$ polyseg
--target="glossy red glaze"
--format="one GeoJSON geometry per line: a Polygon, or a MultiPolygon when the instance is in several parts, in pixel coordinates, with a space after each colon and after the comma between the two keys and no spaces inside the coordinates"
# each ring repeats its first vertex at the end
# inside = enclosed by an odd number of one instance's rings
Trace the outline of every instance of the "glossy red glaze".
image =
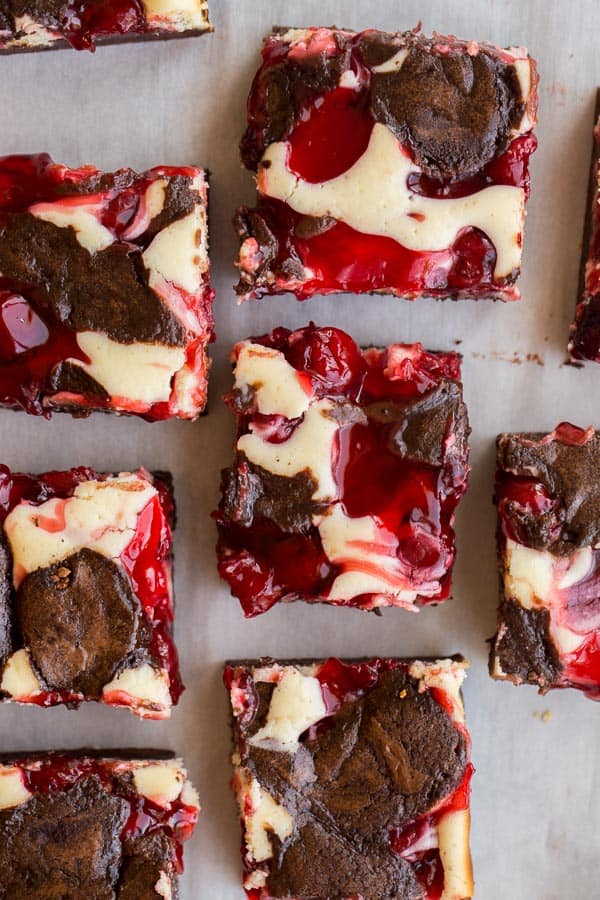
{"type": "Polygon", "coordinates": [[[139,0],[84,0],[77,2],[72,1],[67,5],[66,21],[62,34],[74,48],[80,50],[84,49],[93,51],[96,38],[124,34],[130,32],[143,33],[146,29],[146,17],[143,5],[139,0]]]}
{"type": "Polygon", "coordinates": [[[47,793],[67,790],[83,778],[92,777],[98,778],[106,790],[126,800],[130,805],[130,813],[121,833],[121,840],[133,839],[141,835],[160,830],[179,842],[186,841],[191,835],[198,817],[198,808],[184,804],[180,798],[164,806],[160,806],[136,793],[133,785],[119,778],[118,768],[122,763],[99,759],[87,758],[80,759],[63,754],[52,754],[42,759],[41,764],[27,766],[28,761],[17,760],[16,765],[22,765],[26,788],[34,793],[47,793]]]}
{"type": "Polygon", "coordinates": [[[567,658],[563,676],[570,684],[582,688],[589,696],[600,700],[600,634],[597,630],[592,633],[578,650],[567,658]]]}
{"type": "Polygon", "coordinates": [[[330,180],[346,172],[366,151],[374,124],[368,105],[368,96],[351,89],[339,88],[317,98],[303,113],[290,138],[289,166],[292,171],[304,180],[314,183],[330,180]]]}
{"type": "MultiPolygon", "coordinates": [[[[158,480],[154,483],[159,495],[149,502],[139,515],[135,533],[121,556],[121,562],[131,581],[133,589],[139,599],[145,614],[152,625],[151,653],[169,673],[171,698],[176,704],[184,688],[180,678],[178,657],[172,634],[173,606],[170,592],[172,539],[171,524],[174,511],[172,493],[165,483],[158,480]]],[[[104,480],[106,476],[83,467],[64,472],[51,472],[36,476],[12,472],[5,466],[0,465],[0,524],[9,512],[22,501],[39,504],[56,497],[70,497],[77,485],[88,480],[104,480]]],[[[64,703],[79,703],[82,697],[65,691],[52,691],[34,695],[28,703],[46,707],[64,703]]]]}
{"type": "MultiPolygon", "coordinates": [[[[351,517],[372,515],[398,539],[397,557],[415,589],[428,583],[441,583],[433,596],[419,596],[417,604],[436,602],[449,596],[450,573],[454,557],[453,523],[456,506],[466,488],[467,462],[454,471],[410,461],[393,449],[394,422],[386,423],[371,417],[366,424],[350,424],[340,428],[333,470],[344,512],[351,517]]],[[[387,400],[391,402],[411,399],[434,388],[444,378],[460,379],[460,358],[455,354],[429,354],[416,344],[411,353],[396,358],[376,349],[362,352],[352,339],[339,329],[310,326],[291,332],[283,328],[253,340],[281,351],[302,376],[308,376],[316,397],[344,396],[368,411],[369,404],[387,400]]],[[[341,568],[326,558],[316,526],[304,532],[284,532],[270,520],[256,518],[250,528],[224,520],[216,513],[220,533],[219,552],[219,572],[240,600],[246,617],[264,612],[281,599],[324,600],[341,568]]],[[[268,422],[251,411],[238,415],[238,437],[251,429],[273,443],[286,440],[298,421],[268,422]]],[[[347,601],[348,605],[369,608],[374,597],[368,594],[347,601]]]]}
{"type": "MultiPolygon", "coordinates": [[[[463,231],[449,249],[433,252],[415,252],[404,247],[392,239],[358,232],[340,222],[311,238],[302,238],[295,232],[301,217],[284,204],[260,197],[257,209],[278,241],[279,253],[271,267],[278,280],[267,288],[269,293],[292,291],[302,300],[319,293],[385,291],[411,298],[424,293],[431,296],[463,295],[480,297],[502,291],[507,299],[518,299],[518,293],[509,287],[515,279],[494,279],[496,250],[486,235],[474,228],[463,231]],[[312,274],[299,283],[282,264],[288,259],[297,260],[312,274]]],[[[315,183],[336,178],[354,165],[366,151],[374,124],[370,104],[371,71],[364,64],[358,45],[363,35],[350,39],[344,72],[353,77],[354,86],[316,91],[309,81],[296,96],[297,112],[293,126],[280,137],[289,144],[289,169],[306,181],[315,183]]],[[[532,132],[515,137],[504,152],[475,175],[458,180],[439,180],[420,173],[409,175],[408,186],[414,193],[441,200],[468,196],[494,184],[523,188],[527,199],[530,191],[529,160],[538,143],[532,132]]],[[[241,150],[251,158],[261,158],[265,149],[264,138],[272,114],[268,96],[268,76],[272,66],[283,67],[295,63],[285,44],[276,40],[267,42],[263,51],[263,64],[256,77],[248,101],[248,127],[241,150]]],[[[323,50],[320,45],[306,50],[307,58],[323,50]]],[[[259,286],[255,296],[260,296],[266,291],[259,286]]],[[[338,52],[333,41],[329,53],[338,52]]]]}

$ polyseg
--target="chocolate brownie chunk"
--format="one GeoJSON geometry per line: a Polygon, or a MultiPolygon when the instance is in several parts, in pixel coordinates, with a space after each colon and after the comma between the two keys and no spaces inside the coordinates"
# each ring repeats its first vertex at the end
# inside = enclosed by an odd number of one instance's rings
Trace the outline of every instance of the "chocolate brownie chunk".
{"type": "Polygon", "coordinates": [[[460,386],[455,382],[444,380],[424,396],[402,403],[385,401],[369,405],[366,409],[368,418],[384,423],[398,423],[390,434],[390,444],[400,454],[410,460],[434,466],[442,466],[445,460],[455,458],[459,463],[468,452],[468,439],[470,432],[467,414],[460,386]]]}
{"type": "Polygon", "coordinates": [[[138,838],[125,845],[123,862],[117,895],[117,900],[153,900],[165,896],[164,892],[168,886],[170,900],[178,900],[178,891],[175,867],[172,861],[174,854],[174,842],[163,832],[155,832],[138,838]],[[162,893],[157,892],[157,885],[161,885],[162,893]],[[163,884],[159,884],[162,876],[163,884]]]}
{"type": "MultiPolygon", "coordinates": [[[[323,735],[304,741],[303,748],[309,752],[300,770],[304,773],[298,788],[298,764],[289,774],[289,781],[281,788],[282,771],[276,764],[282,753],[249,749],[246,763],[269,793],[285,806],[290,792],[302,788],[302,818],[333,820],[342,833],[360,843],[418,818],[457,788],[463,776],[466,762],[466,744],[444,711],[428,692],[418,693],[419,684],[401,669],[382,673],[377,687],[361,699],[346,705],[333,717],[323,735]]],[[[290,806],[299,806],[294,798],[290,806]]]]}
{"type": "Polygon", "coordinates": [[[82,751],[76,755],[71,752],[32,755],[26,753],[4,756],[0,766],[0,899],[7,900],[127,900],[178,900],[178,871],[182,871],[183,843],[191,836],[199,813],[198,796],[189,782],[182,761],[160,751],[120,753],[106,758],[99,751],[82,751]]]}
{"type": "Polygon", "coordinates": [[[517,601],[509,598],[503,600],[498,611],[501,628],[492,641],[491,660],[491,675],[506,673],[508,678],[516,683],[536,683],[541,686],[554,684],[559,678],[562,668],[559,655],[550,635],[550,611],[544,608],[538,609],[526,609],[517,601]]]}
{"type": "Polygon", "coordinates": [[[50,690],[71,690],[99,699],[103,688],[128,661],[140,639],[148,641],[151,631],[148,623],[143,623],[140,602],[133,592],[131,583],[123,571],[113,561],[98,553],[85,548],[57,563],[29,574],[19,588],[16,602],[18,626],[38,672],[50,690]]]}
{"type": "Polygon", "coordinates": [[[0,692],[3,700],[47,706],[95,701],[125,707],[143,717],[166,719],[183,690],[172,633],[173,609],[171,558],[172,530],[175,524],[172,482],[169,473],[125,472],[118,475],[100,474],[84,468],[33,476],[0,469],[3,504],[0,508],[0,692]]]}
{"type": "MultiPolygon", "coordinates": [[[[447,814],[456,815],[457,835],[462,831],[470,777],[468,737],[462,725],[462,704],[458,688],[463,674],[462,661],[424,662],[376,659],[359,662],[279,663],[266,659],[254,663],[230,663],[224,672],[233,710],[235,789],[244,826],[245,887],[259,889],[264,900],[289,897],[345,899],[356,894],[368,900],[430,900],[420,875],[425,859],[418,849],[404,854],[405,847],[418,845],[424,821],[430,829],[426,856],[434,884],[446,883],[441,860],[449,851],[454,874],[453,890],[465,885],[461,900],[472,896],[468,844],[448,850],[438,826],[447,814]]],[[[468,842],[468,818],[464,819],[464,841],[468,842]]]]}
{"type": "Polygon", "coordinates": [[[23,900],[62,900],[66,897],[87,896],[100,900],[112,900],[121,862],[121,844],[119,835],[128,818],[129,804],[123,799],[107,794],[96,776],[79,781],[68,790],[35,796],[25,804],[0,813],[0,869],[2,876],[0,895],[6,898],[18,897],[23,900]]]}
{"type": "Polygon", "coordinates": [[[110,395],[101,384],[84,371],[81,367],[67,361],[60,363],[53,369],[49,379],[49,384],[53,391],[99,398],[103,401],[110,401],[110,395]]]}
{"type": "Polygon", "coordinates": [[[310,529],[312,525],[312,516],[318,513],[320,507],[312,499],[316,486],[316,481],[308,469],[290,478],[276,475],[245,460],[242,453],[235,467],[223,471],[221,488],[223,499],[223,513],[233,522],[246,527],[251,526],[255,518],[263,517],[271,520],[284,531],[294,533],[310,529]]]}
{"type": "Polygon", "coordinates": [[[575,319],[571,326],[568,348],[572,359],[577,361],[584,360],[600,362],[600,87],[596,92],[591,160],[590,164],[588,193],[581,256],[578,295],[575,313],[575,319]]]}
{"type": "Polygon", "coordinates": [[[524,114],[519,84],[512,67],[486,52],[469,55],[459,50],[448,53],[437,53],[425,44],[418,44],[410,49],[399,71],[374,75],[371,87],[371,104],[375,119],[389,127],[403,144],[411,148],[414,158],[423,171],[432,177],[452,180],[467,177],[479,171],[508,147],[511,126],[524,114]]]}
{"type": "Polygon", "coordinates": [[[139,252],[116,244],[92,255],[78,242],[74,229],[61,227],[28,214],[12,216],[0,230],[0,268],[4,277],[30,284],[39,284],[47,288],[47,300],[53,313],[60,322],[75,332],[98,331],[121,343],[155,342],[179,346],[184,345],[185,331],[182,325],[148,285],[148,279],[139,252]]]}
{"type": "Polygon", "coordinates": [[[301,898],[324,897],[341,900],[351,896],[360,896],[361,900],[421,900],[423,893],[409,863],[399,858],[387,849],[375,850],[368,848],[366,853],[351,846],[343,837],[320,826],[319,822],[311,821],[300,829],[296,841],[291,844],[283,855],[278,854],[267,882],[268,896],[273,898],[296,897],[301,898]]]}

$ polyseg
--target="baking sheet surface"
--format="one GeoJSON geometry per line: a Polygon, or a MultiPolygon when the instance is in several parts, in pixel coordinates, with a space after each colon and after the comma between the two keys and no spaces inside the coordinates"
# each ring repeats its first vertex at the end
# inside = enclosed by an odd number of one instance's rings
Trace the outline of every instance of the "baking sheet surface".
{"type": "Polygon", "coordinates": [[[541,699],[533,689],[493,683],[487,676],[485,639],[494,631],[497,593],[494,541],[495,516],[491,503],[495,435],[502,430],[547,430],[563,419],[600,426],[600,367],[579,370],[566,365],[566,339],[575,299],[589,159],[595,87],[600,82],[599,21],[596,0],[466,0],[452,4],[435,0],[301,0],[212,0],[215,36],[166,43],[100,48],[95,55],[63,51],[0,58],[1,112],[0,154],[47,151],[64,164],[144,168],[159,164],[203,164],[212,170],[211,233],[218,341],[214,347],[209,416],[196,423],[150,424],[101,416],[82,422],[59,416],[50,422],[0,411],[0,462],[31,472],[87,464],[103,471],[145,466],[173,470],[179,511],[176,545],[177,635],[187,692],[169,723],[142,723],[126,712],[89,705],[77,711],[0,707],[0,751],[93,745],[171,747],[184,756],[204,804],[200,825],[187,848],[181,900],[236,900],[241,899],[238,822],[229,789],[227,702],[220,678],[223,659],[267,654],[286,657],[444,654],[461,650],[472,662],[465,693],[477,772],[473,787],[473,858],[479,900],[563,900],[598,897],[597,865],[600,842],[600,708],[575,692],[558,692],[541,699]],[[353,28],[408,29],[421,19],[424,29],[506,44],[526,44],[539,61],[542,80],[538,152],[533,159],[533,190],[527,223],[521,304],[408,302],[388,298],[320,297],[301,305],[285,297],[237,307],[233,296],[235,240],[230,222],[235,205],[252,199],[251,177],[240,168],[237,145],[244,123],[245,97],[257,63],[261,37],[274,23],[297,26],[334,23],[353,28]],[[309,320],[346,327],[361,343],[418,340],[433,348],[460,349],[464,356],[464,384],[473,427],[471,485],[458,515],[458,548],[453,601],[415,615],[391,609],[381,618],[351,610],[289,605],[247,622],[217,576],[214,553],[215,531],[208,515],[216,503],[220,468],[230,460],[233,424],[219,397],[231,384],[227,356],[233,341],[283,324],[296,328],[309,320]]]}

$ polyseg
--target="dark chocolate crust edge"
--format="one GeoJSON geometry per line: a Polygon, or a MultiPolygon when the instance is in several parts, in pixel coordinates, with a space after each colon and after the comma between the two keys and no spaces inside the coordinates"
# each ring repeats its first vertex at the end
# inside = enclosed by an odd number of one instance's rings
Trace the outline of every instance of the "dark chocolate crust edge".
{"type": "MultiPolygon", "coordinates": [[[[160,30],[144,32],[131,32],[120,35],[112,35],[104,37],[99,37],[94,40],[94,46],[109,46],[132,43],[166,41],[196,37],[214,33],[214,26],[208,22],[206,28],[187,30],[183,32],[175,32],[164,30],[160,30]]],[[[25,53],[35,53],[69,49],[74,49],[66,39],[60,38],[49,45],[25,46],[0,48],[0,56],[10,56],[25,53]]]]}
{"type": "Polygon", "coordinates": [[[174,751],[148,748],[132,748],[124,747],[103,749],[86,747],[71,749],[62,749],[39,751],[24,751],[0,752],[0,764],[4,765],[25,760],[43,760],[50,759],[56,756],[65,756],[75,759],[89,758],[101,760],[132,761],[149,760],[166,761],[178,758],[174,751]]]}
{"type": "Polygon", "coordinates": [[[498,612],[498,626],[496,634],[490,639],[489,674],[496,681],[511,681],[514,685],[535,684],[544,693],[559,683],[562,667],[558,653],[549,634],[550,614],[547,609],[526,609],[515,599],[503,597],[498,612]],[[497,671],[497,666],[501,668],[501,673],[497,671]]]}
{"type": "Polygon", "coordinates": [[[433,663],[446,660],[450,660],[457,663],[468,663],[467,659],[460,653],[444,654],[437,656],[428,655],[421,656],[399,657],[380,655],[347,658],[333,655],[321,658],[303,658],[279,659],[269,656],[252,659],[230,659],[225,661],[224,668],[231,667],[259,668],[275,664],[282,666],[304,666],[317,665],[325,662],[331,658],[335,658],[346,664],[362,664],[378,659],[389,659],[402,664],[411,664],[415,662],[433,663]]]}
{"type": "Polygon", "coordinates": [[[578,303],[582,302],[585,298],[585,274],[586,264],[589,258],[590,244],[594,218],[593,214],[597,189],[596,168],[600,160],[600,148],[594,134],[596,125],[600,116],[600,87],[597,87],[596,94],[592,135],[592,145],[590,165],[589,170],[585,217],[580,268],[579,272],[578,303]]]}
{"type": "Polygon", "coordinates": [[[598,188],[597,169],[600,163],[600,146],[595,136],[595,129],[600,116],[600,87],[597,87],[596,94],[592,134],[592,145],[588,179],[588,183],[579,272],[577,294],[575,308],[575,317],[570,327],[568,347],[571,360],[580,361],[585,358],[574,352],[574,341],[581,325],[579,313],[581,307],[583,311],[591,299],[585,292],[586,268],[590,253],[590,244],[593,230],[595,201],[598,188]]]}

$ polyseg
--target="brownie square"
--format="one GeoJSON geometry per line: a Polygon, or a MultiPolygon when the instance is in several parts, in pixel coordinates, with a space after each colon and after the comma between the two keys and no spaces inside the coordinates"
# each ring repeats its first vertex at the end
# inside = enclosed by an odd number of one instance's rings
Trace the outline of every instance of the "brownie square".
{"type": "Polygon", "coordinates": [[[497,632],[492,641],[489,672],[495,678],[516,683],[534,683],[544,692],[555,687],[576,687],[597,699],[600,695],[600,470],[600,434],[592,428],[585,430],[563,422],[551,433],[504,434],[499,437],[496,500],[498,511],[498,548],[501,584],[501,593],[497,632]]]}
{"type": "Polygon", "coordinates": [[[116,2],[100,2],[96,0],[86,0],[76,3],[53,0],[4,0],[0,6],[0,54],[63,48],[68,47],[93,51],[97,43],[112,43],[136,40],[162,39],[202,34],[212,30],[207,0],[120,0],[116,2]]]}
{"type": "Polygon", "coordinates": [[[207,222],[207,181],[204,171],[190,167],[158,167],[139,174],[127,169],[105,174],[90,166],[72,170],[52,162],[48,155],[0,157],[0,405],[47,416],[56,409],[83,416],[94,410],[131,414],[151,420],[196,418],[205,408],[209,362],[206,350],[213,333],[207,222]]]}
{"type": "Polygon", "coordinates": [[[330,28],[276,29],[264,42],[262,64],[254,80],[248,103],[248,126],[241,144],[242,161],[256,176],[259,200],[255,209],[240,208],[235,221],[240,241],[238,293],[242,299],[291,292],[300,300],[316,294],[381,292],[411,299],[425,295],[437,297],[518,299],[526,199],[529,194],[528,160],[536,147],[537,67],[524,48],[501,49],[490,44],[441,36],[425,37],[416,30],[393,34],[370,30],[358,33],[330,28]]]}
{"type": "Polygon", "coordinates": [[[224,681],[230,696],[233,718],[233,789],[240,808],[245,888],[252,900],[273,900],[292,897],[296,900],[393,900],[465,900],[473,895],[473,883],[469,845],[470,741],[465,722],[461,690],[467,663],[460,657],[445,660],[381,659],[350,661],[277,662],[271,659],[227,664],[224,681]]]}
{"type": "Polygon", "coordinates": [[[174,504],[169,474],[152,475],[144,470],[116,475],[98,474],[86,467],[34,476],[11,472],[0,465],[0,699],[47,707],[63,703],[75,708],[84,700],[128,708],[142,718],[166,719],[183,690],[173,638],[172,539],[174,504]]]}
{"type": "Polygon", "coordinates": [[[56,754],[20,754],[2,759],[0,772],[0,896],[22,900],[46,900],[88,897],[92,900],[176,900],[178,875],[182,870],[182,846],[194,830],[199,811],[198,797],[180,760],[151,750],[145,754],[115,751],[105,756],[85,750],[56,754]]]}
{"type": "Polygon", "coordinates": [[[456,353],[427,352],[418,344],[360,349],[350,336],[336,328],[318,328],[313,324],[294,332],[280,327],[268,335],[239,342],[234,349],[235,390],[225,399],[238,421],[234,464],[222,474],[222,499],[217,513],[219,570],[249,617],[265,611],[278,602],[298,599],[371,609],[392,605],[413,609],[448,598],[455,551],[454,515],[467,484],[469,427],[460,378],[460,358],[456,353]]]}
{"type": "Polygon", "coordinates": [[[587,205],[580,272],[579,294],[574,323],[571,327],[569,349],[572,359],[600,362],[600,87],[596,97],[595,119],[587,205]]]}

